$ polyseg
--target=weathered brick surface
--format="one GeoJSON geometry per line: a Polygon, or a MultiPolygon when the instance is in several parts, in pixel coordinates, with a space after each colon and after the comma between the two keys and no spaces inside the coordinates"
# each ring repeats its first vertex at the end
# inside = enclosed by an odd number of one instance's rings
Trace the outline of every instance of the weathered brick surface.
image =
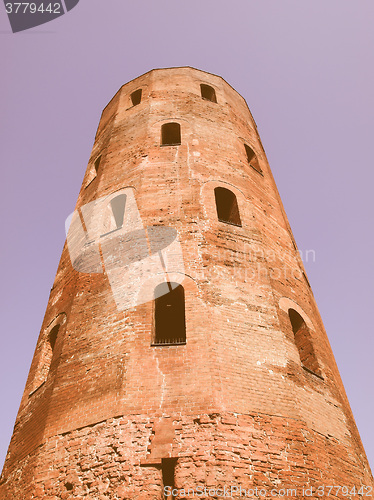
{"type": "MultiPolygon", "coordinates": [[[[122,312],[117,309],[107,275],[82,273],[73,268],[65,245],[51,294],[0,482],[0,499],[162,499],[161,459],[176,457],[175,483],[178,488],[238,486],[272,488],[299,488],[297,498],[304,498],[300,488],[328,485],[373,486],[372,476],[318,310],[311,291],[254,122],[244,100],[221,78],[190,68],[152,71],[123,86],[103,112],[77,205],[79,207],[124,188],[132,188],[144,226],[166,225],[177,229],[183,252],[187,345],[152,347],[154,306],[152,300],[122,312]],[[302,367],[288,314],[291,307],[304,318],[318,366],[314,374],[302,367]],[[218,222],[213,189],[223,186],[236,194],[242,227],[218,222]],[[174,120],[181,124],[181,146],[160,146],[161,125],[174,120]],[[48,333],[57,322],[60,326],[49,373],[45,375],[48,333]],[[200,83],[215,87],[217,104],[201,98],[200,83]],[[262,174],[248,164],[244,142],[255,151],[262,174]],[[132,107],[130,93],[142,87],[142,102],[132,107]],[[93,163],[101,155],[101,162],[97,174],[93,163]]],[[[88,246],[81,258],[86,260],[93,248],[88,246]]],[[[339,492],[334,498],[356,498],[339,492]]]]}
{"type": "MultiPolygon", "coordinates": [[[[317,432],[311,430],[304,420],[286,420],[282,417],[257,414],[250,415],[223,412],[211,414],[172,416],[168,419],[175,430],[171,454],[179,457],[175,473],[175,487],[179,489],[216,488],[239,486],[246,490],[257,487],[269,492],[283,488],[297,488],[297,498],[302,498],[302,488],[313,488],[314,492],[323,485],[344,485],[358,490],[361,484],[370,484],[369,472],[364,470],[362,458],[349,452],[348,448],[333,438],[327,439],[317,432]]],[[[125,417],[120,417],[50,438],[28,458],[18,464],[17,471],[10,474],[7,482],[13,484],[9,491],[9,498],[13,498],[13,488],[17,488],[20,500],[31,498],[66,499],[162,499],[162,481],[161,466],[146,460],[155,422],[154,418],[144,415],[135,414],[125,417]],[[24,492],[23,486],[27,482],[30,462],[34,465],[35,479],[24,492]]],[[[343,498],[332,493],[330,498],[343,498]]],[[[311,498],[320,498],[315,492],[311,498]]],[[[240,498],[239,494],[234,494],[232,498],[240,498]]],[[[209,494],[200,496],[207,500],[209,494]]],[[[185,497],[193,499],[192,494],[185,497]]]]}

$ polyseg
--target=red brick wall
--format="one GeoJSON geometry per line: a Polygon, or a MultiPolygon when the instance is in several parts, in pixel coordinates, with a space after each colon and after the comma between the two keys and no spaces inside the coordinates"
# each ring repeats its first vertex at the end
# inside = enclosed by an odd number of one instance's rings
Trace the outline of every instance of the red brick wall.
{"type": "Polygon", "coordinates": [[[178,458],[175,475],[177,486],[240,484],[243,488],[251,486],[276,487],[314,487],[330,484],[345,486],[374,484],[331,349],[299,256],[253,120],[243,99],[222,78],[189,68],[152,71],[123,86],[104,110],[78,201],[77,208],[123,188],[132,188],[144,226],[165,225],[177,229],[183,252],[187,343],[180,346],[152,347],[154,304],[150,301],[124,311],[117,310],[107,274],[85,274],[73,269],[65,246],[30,371],[0,485],[0,498],[150,498],[161,498],[161,465],[146,462],[171,456],[178,458]],[[289,307],[295,309],[305,321],[320,370],[318,374],[303,369],[288,314],[289,307]],[[63,313],[66,317],[58,336],[49,376],[34,393],[43,345],[53,322],[63,313]],[[222,186],[236,194],[242,227],[218,222],[213,188],[222,186]],[[181,124],[182,145],[160,147],[161,124],[174,121],[181,124]],[[165,416],[174,421],[175,435],[171,442],[162,432],[158,437],[157,420],[165,416]],[[217,104],[200,98],[200,82],[215,87],[217,104]],[[244,142],[255,151],[262,175],[248,164],[244,142]],[[142,87],[142,103],[132,107],[130,93],[142,87]],[[97,174],[93,163],[101,153],[102,158],[97,174]]]}
{"type": "MultiPolygon", "coordinates": [[[[296,489],[297,496],[291,493],[287,498],[322,498],[317,493],[324,486],[333,485],[347,486],[351,492],[354,486],[358,492],[361,486],[371,484],[371,477],[362,460],[334,438],[327,439],[321,434],[310,429],[305,421],[270,415],[253,414],[249,415],[222,412],[210,414],[172,416],[168,419],[174,431],[171,454],[179,457],[175,470],[175,487],[181,490],[202,488],[213,489],[237,487],[247,490],[256,488],[265,490],[269,499],[272,492],[287,489],[296,489]],[[302,488],[312,488],[313,495],[303,496],[302,488]]],[[[113,419],[47,439],[43,445],[27,459],[18,464],[17,471],[10,474],[3,498],[15,498],[22,500],[31,498],[58,499],[86,498],[91,499],[151,500],[162,499],[162,479],[161,464],[154,459],[147,461],[152,441],[152,432],[158,419],[144,415],[134,414],[113,419]],[[35,478],[30,484],[28,476],[31,463],[35,468],[35,478]],[[18,491],[16,498],[13,492],[18,491]]],[[[338,494],[335,488],[329,496],[333,498],[364,498],[363,494],[354,496],[338,494]]],[[[184,498],[213,498],[209,494],[198,497],[190,494],[184,498]]],[[[231,498],[243,498],[236,489],[231,498]]],[[[248,498],[266,498],[262,493],[248,498]]]]}

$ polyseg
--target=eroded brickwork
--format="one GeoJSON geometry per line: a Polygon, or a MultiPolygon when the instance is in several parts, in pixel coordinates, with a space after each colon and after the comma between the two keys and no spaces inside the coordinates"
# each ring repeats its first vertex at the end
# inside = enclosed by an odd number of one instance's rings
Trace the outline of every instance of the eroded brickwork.
{"type": "MultiPolygon", "coordinates": [[[[310,430],[305,422],[298,420],[286,422],[282,417],[273,416],[236,414],[223,412],[219,414],[205,414],[193,417],[189,415],[167,417],[174,429],[171,456],[179,457],[175,470],[175,487],[179,489],[229,489],[233,486],[248,490],[257,487],[267,491],[269,497],[272,490],[283,488],[296,489],[298,498],[302,497],[302,488],[311,488],[314,492],[322,485],[341,484],[358,490],[363,484],[370,485],[370,473],[365,467],[362,457],[350,454],[344,445],[333,439],[326,439],[318,433],[310,430]]],[[[128,417],[119,417],[48,439],[30,458],[19,464],[18,471],[9,476],[9,481],[19,486],[20,498],[77,499],[81,498],[105,500],[162,499],[162,479],[161,462],[149,458],[153,431],[161,420],[143,415],[132,415],[128,417]],[[34,464],[36,481],[24,492],[23,487],[29,479],[27,472],[31,460],[34,464]]],[[[232,498],[242,498],[235,490],[232,498]]],[[[203,499],[212,498],[207,495],[199,495],[203,499]]],[[[333,493],[330,498],[342,498],[333,493]]],[[[320,498],[315,492],[312,498],[320,498]]],[[[185,498],[194,498],[192,493],[185,498]]]]}
{"type": "MultiPolygon", "coordinates": [[[[336,485],[351,487],[373,486],[372,476],[318,310],[288,223],[254,121],[244,100],[222,78],[189,68],[151,71],[122,87],[103,112],[77,205],[77,210],[106,197],[106,207],[99,221],[103,228],[98,239],[89,239],[91,229],[86,227],[87,242],[73,263],[65,246],[47,308],[0,483],[0,500],[63,499],[161,499],[167,477],[165,467],[175,466],[174,483],[177,488],[240,486],[246,488],[297,488],[297,498],[303,498],[302,488],[336,485]],[[146,300],[133,307],[119,307],[118,299],[129,293],[130,302],[165,280],[164,276],[147,276],[147,269],[139,266],[135,287],[118,274],[115,281],[108,270],[100,274],[108,237],[116,249],[126,245],[126,234],[113,235],[116,219],[108,211],[118,191],[136,201],[138,213],[133,209],[132,218],[139,217],[145,227],[168,227],[177,230],[184,264],[182,275],[185,301],[186,344],[155,346],[154,300],[146,300]],[[237,206],[232,223],[217,216],[215,188],[224,188],[235,195],[237,206]],[[167,123],[180,124],[181,145],[161,145],[161,127],[167,123]],[[216,103],[202,97],[200,85],[208,85],[215,89],[216,103]],[[133,106],[130,94],[141,89],[141,102],[133,106]],[[302,318],[302,328],[292,327],[291,317],[302,318]]],[[[140,261],[141,250],[132,248],[132,263],[140,261]]],[[[338,493],[335,498],[358,498],[338,493]]]]}

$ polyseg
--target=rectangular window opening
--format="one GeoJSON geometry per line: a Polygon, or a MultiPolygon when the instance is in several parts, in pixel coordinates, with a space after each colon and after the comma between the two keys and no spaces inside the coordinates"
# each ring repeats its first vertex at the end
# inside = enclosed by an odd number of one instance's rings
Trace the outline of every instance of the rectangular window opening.
{"type": "Polygon", "coordinates": [[[217,103],[216,95],[215,90],[214,88],[206,84],[202,84],[200,85],[201,91],[201,95],[203,99],[208,100],[212,102],[217,103]]]}
{"type": "Polygon", "coordinates": [[[237,201],[235,194],[231,191],[222,187],[218,187],[214,189],[215,195],[217,214],[218,220],[225,223],[241,227],[242,226],[237,201]]]}
{"type": "Polygon", "coordinates": [[[177,145],[181,145],[181,135],[180,124],[175,122],[170,122],[172,123],[167,123],[162,125],[161,130],[161,144],[165,146],[177,145]]]}
{"type": "Polygon", "coordinates": [[[139,104],[140,104],[142,95],[142,89],[138,89],[132,93],[130,97],[131,97],[132,105],[135,106],[139,104]]]}
{"type": "Polygon", "coordinates": [[[175,488],[175,467],[177,462],[177,458],[164,458],[161,465],[162,469],[162,477],[164,497],[165,500],[173,500],[177,497],[174,495],[165,495],[165,488],[168,487],[168,490],[171,491],[175,488]]]}
{"type": "Polygon", "coordinates": [[[185,302],[184,288],[177,283],[161,283],[155,288],[154,297],[155,295],[154,308],[154,339],[152,344],[161,346],[174,345],[181,345],[186,344],[185,302]]]}

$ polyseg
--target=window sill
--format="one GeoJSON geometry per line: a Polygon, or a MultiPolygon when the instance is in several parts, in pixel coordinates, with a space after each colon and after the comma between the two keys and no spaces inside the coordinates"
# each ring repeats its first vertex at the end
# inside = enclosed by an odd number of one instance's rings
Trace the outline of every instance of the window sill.
{"type": "Polygon", "coordinates": [[[203,97],[201,98],[205,101],[212,102],[213,104],[217,104],[217,101],[215,101],[205,97],[203,97]]]}
{"type": "Polygon", "coordinates": [[[250,163],[249,165],[259,174],[264,177],[263,171],[261,170],[260,170],[254,166],[250,163]]]}
{"type": "Polygon", "coordinates": [[[238,224],[231,222],[220,219],[218,219],[219,222],[230,225],[237,227],[242,227],[242,224],[238,224]]]}
{"type": "Polygon", "coordinates": [[[182,341],[180,342],[167,342],[163,343],[159,342],[159,343],[152,342],[151,345],[153,347],[158,347],[171,346],[175,346],[186,345],[186,341],[182,341]]]}
{"type": "Polygon", "coordinates": [[[123,226],[122,226],[120,227],[119,227],[108,232],[103,234],[100,236],[101,238],[113,233],[120,230],[120,228],[121,230],[123,226]]]}
{"type": "Polygon", "coordinates": [[[317,377],[322,380],[324,380],[324,377],[321,375],[320,375],[308,368],[304,365],[303,364],[301,365],[304,370],[313,375],[317,377]]]}
{"type": "Polygon", "coordinates": [[[33,395],[44,385],[46,381],[44,380],[37,388],[30,392],[28,397],[30,398],[33,395]]]}
{"type": "Polygon", "coordinates": [[[84,187],[84,189],[87,189],[89,185],[90,187],[91,185],[96,178],[98,176],[94,175],[96,176],[88,182],[84,187]]]}
{"type": "Polygon", "coordinates": [[[95,243],[96,241],[94,240],[93,240],[86,242],[84,245],[84,247],[87,247],[95,243]]]}

